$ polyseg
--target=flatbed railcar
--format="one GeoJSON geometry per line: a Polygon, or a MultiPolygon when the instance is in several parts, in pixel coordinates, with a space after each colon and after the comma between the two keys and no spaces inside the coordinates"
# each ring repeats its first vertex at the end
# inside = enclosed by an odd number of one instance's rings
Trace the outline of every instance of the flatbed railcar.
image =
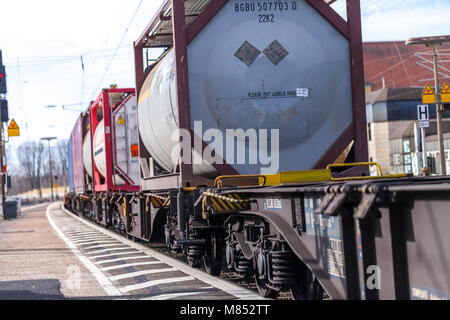
{"type": "MultiPolygon", "coordinates": [[[[260,0],[166,0],[142,35],[134,44],[136,89],[105,88],[98,98],[80,118],[83,141],[70,144],[74,185],[78,175],[85,178],[64,199],[67,208],[106,227],[114,228],[130,238],[148,242],[164,242],[170,250],[186,254],[190,266],[203,268],[213,276],[230,269],[240,276],[254,278],[261,296],[274,298],[283,290],[291,290],[294,299],[321,299],[325,292],[333,299],[441,299],[450,298],[448,234],[445,229],[448,224],[449,178],[417,178],[400,175],[384,176],[378,164],[367,161],[367,147],[360,11],[359,1],[347,0],[347,20],[342,19],[325,1],[303,0],[272,2],[260,0]],[[259,157],[255,163],[243,164],[233,148],[232,156],[228,157],[228,149],[221,150],[201,131],[216,130],[217,136],[229,137],[229,129],[245,133],[260,132],[259,139],[273,133],[265,144],[269,149],[280,138],[278,166],[268,168],[266,159],[259,157]],[[143,59],[147,51],[158,47],[162,53],[156,60],[143,59]],[[188,148],[175,152],[187,140],[188,148]],[[369,175],[369,166],[377,169],[369,175]]],[[[234,140],[250,159],[252,136],[234,140]]]]}

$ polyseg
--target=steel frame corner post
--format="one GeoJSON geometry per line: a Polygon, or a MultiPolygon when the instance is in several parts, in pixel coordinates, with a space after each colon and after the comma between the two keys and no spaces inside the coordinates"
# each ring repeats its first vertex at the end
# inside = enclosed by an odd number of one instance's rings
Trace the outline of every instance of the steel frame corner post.
{"type": "MultiPolygon", "coordinates": [[[[143,44],[139,44],[136,40],[133,45],[134,47],[135,71],[135,85],[136,89],[135,89],[137,101],[137,119],[139,116],[139,107],[138,109],[140,92],[143,84],[144,84],[146,76],[147,75],[144,71],[143,54],[143,44]]],[[[145,146],[139,133],[139,159],[144,158],[150,158],[150,155],[145,146]]],[[[139,128],[139,124],[137,121],[137,125],[139,128]]]]}
{"type": "Polygon", "coordinates": [[[91,104],[90,109],[90,122],[91,132],[90,136],[91,140],[91,148],[92,168],[92,172],[93,176],[92,179],[93,189],[93,193],[98,193],[102,191],[100,189],[99,191],[100,181],[100,176],[95,164],[93,148],[94,148],[93,145],[95,129],[97,126],[99,122],[96,115],[97,111],[98,97],[95,102],[91,104]]]}
{"type": "MultiPolygon", "coordinates": [[[[176,72],[177,94],[177,99],[179,123],[179,129],[191,132],[190,102],[189,89],[188,59],[187,54],[187,41],[185,19],[185,9],[184,0],[172,0],[172,18],[174,45],[176,72]]],[[[180,160],[180,171],[181,184],[188,187],[193,176],[193,169],[192,165],[193,159],[191,158],[191,164],[187,164],[180,160]]],[[[183,143],[182,138],[180,134],[180,143],[183,143]]],[[[180,151],[180,159],[182,155],[180,151]]]]}
{"type": "Polygon", "coordinates": [[[97,168],[95,164],[94,155],[94,138],[95,132],[100,121],[98,121],[97,116],[97,111],[100,107],[100,102],[102,108],[104,124],[105,138],[105,147],[112,146],[111,141],[111,116],[108,111],[109,107],[109,103],[108,90],[104,89],[98,98],[92,106],[91,111],[91,130],[92,156],[93,166],[94,188],[96,193],[112,191],[113,184],[112,177],[112,154],[105,149],[106,161],[106,175],[104,184],[101,183],[101,175],[97,168]],[[109,126],[109,130],[107,129],[109,126]]]}
{"type": "MultiPolygon", "coordinates": [[[[83,138],[87,136],[85,135],[89,132],[88,125],[90,129],[92,127],[91,118],[91,114],[90,109],[89,107],[89,111],[81,114],[82,121],[82,125],[81,129],[83,138]]],[[[89,177],[85,169],[84,170],[84,175],[83,179],[84,183],[84,188],[85,194],[88,190],[90,185],[91,192],[93,192],[94,188],[92,184],[93,180],[93,178],[89,179],[89,177]]],[[[91,138],[91,147],[92,145],[92,133],[89,137],[90,140],[91,138]]],[[[91,157],[93,157],[92,153],[91,152],[91,157]]],[[[93,169],[92,167],[92,172],[94,172],[93,169]]],[[[92,165],[93,163],[93,158],[92,160],[92,165]]]]}
{"type": "Polygon", "coordinates": [[[134,42],[134,48],[135,70],[135,76],[136,94],[138,99],[139,97],[141,88],[145,80],[144,68],[143,59],[143,45],[141,44],[137,44],[137,42],[134,42]]]}
{"type": "Polygon", "coordinates": [[[365,103],[365,92],[364,83],[365,79],[364,74],[363,49],[360,0],[347,0],[347,11],[350,37],[349,39],[350,43],[352,94],[354,119],[355,149],[355,162],[368,162],[368,157],[367,123],[365,103]]]}
{"type": "Polygon", "coordinates": [[[105,139],[106,171],[106,175],[105,180],[107,191],[113,191],[114,187],[113,180],[113,168],[114,162],[113,164],[112,145],[112,124],[111,122],[112,106],[110,106],[109,95],[107,90],[104,90],[102,94],[103,106],[102,104],[103,111],[104,131],[105,135],[105,139]],[[107,152],[109,147],[109,152],[107,152]]]}
{"type": "Polygon", "coordinates": [[[327,4],[323,1],[311,0],[306,1],[313,7],[332,25],[349,41],[351,77],[352,97],[352,106],[353,120],[351,125],[338,137],[334,143],[313,168],[318,169],[322,169],[334,161],[354,139],[355,162],[367,162],[368,158],[368,143],[367,138],[365,102],[364,73],[361,21],[360,4],[360,0],[346,0],[347,6],[347,22],[341,17],[327,4]]]}

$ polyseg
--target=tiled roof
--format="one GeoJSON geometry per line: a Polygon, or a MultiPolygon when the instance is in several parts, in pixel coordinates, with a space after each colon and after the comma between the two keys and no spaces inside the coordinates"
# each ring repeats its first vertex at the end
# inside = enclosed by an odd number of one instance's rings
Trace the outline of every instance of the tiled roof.
{"type": "MultiPolygon", "coordinates": [[[[432,49],[421,45],[406,46],[404,42],[399,41],[397,42],[370,42],[364,43],[364,59],[366,84],[371,84],[374,91],[383,88],[383,76],[386,88],[394,88],[417,87],[424,88],[428,81],[434,86],[434,78],[432,49]]],[[[442,87],[443,81],[450,81],[450,42],[438,47],[438,59],[440,83],[442,87]]]]}

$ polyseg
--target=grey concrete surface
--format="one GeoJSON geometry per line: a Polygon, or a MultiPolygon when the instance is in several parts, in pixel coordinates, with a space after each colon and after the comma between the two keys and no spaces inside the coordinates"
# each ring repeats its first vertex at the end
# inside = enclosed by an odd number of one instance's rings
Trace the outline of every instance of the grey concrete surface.
{"type": "Polygon", "coordinates": [[[25,208],[16,220],[0,221],[0,300],[38,300],[103,297],[108,296],[88,270],[79,260],[59,237],[50,225],[46,216],[46,211],[48,203],[30,208],[25,208]]]}

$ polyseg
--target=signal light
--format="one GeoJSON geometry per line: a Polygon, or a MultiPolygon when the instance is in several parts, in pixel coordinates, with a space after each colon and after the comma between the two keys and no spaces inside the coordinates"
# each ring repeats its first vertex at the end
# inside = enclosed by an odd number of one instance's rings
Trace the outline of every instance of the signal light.
{"type": "Polygon", "coordinates": [[[1,121],[4,122],[9,122],[8,102],[6,99],[5,99],[0,99],[0,105],[1,121]]]}
{"type": "Polygon", "coordinates": [[[0,94],[5,94],[7,93],[6,78],[5,66],[0,64],[0,94]]]}

